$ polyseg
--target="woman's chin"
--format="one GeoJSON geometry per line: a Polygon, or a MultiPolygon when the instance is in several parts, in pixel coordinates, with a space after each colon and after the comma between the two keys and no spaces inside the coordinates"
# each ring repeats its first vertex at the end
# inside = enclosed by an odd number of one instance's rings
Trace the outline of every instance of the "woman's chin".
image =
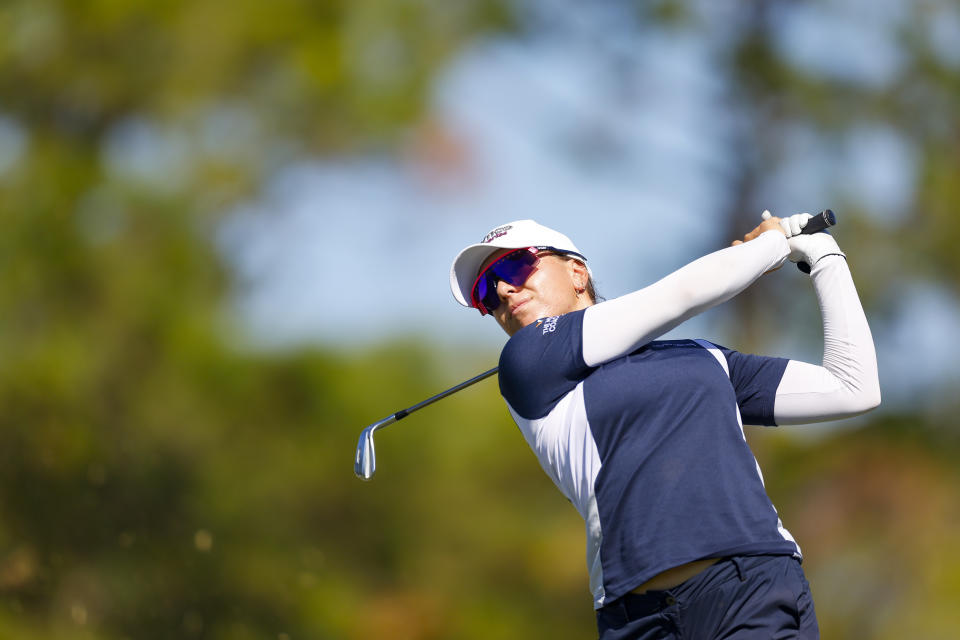
{"type": "Polygon", "coordinates": [[[513,317],[519,326],[524,327],[536,321],[541,318],[549,316],[549,311],[529,303],[517,309],[513,317]]]}

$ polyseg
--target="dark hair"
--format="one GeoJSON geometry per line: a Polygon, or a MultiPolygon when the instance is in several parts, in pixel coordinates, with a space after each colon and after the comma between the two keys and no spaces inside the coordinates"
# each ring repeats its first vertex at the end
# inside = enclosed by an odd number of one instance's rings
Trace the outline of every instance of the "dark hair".
{"type": "Polygon", "coordinates": [[[588,280],[586,288],[586,293],[591,299],[594,304],[605,300],[597,291],[596,286],[594,280],[592,276],[588,276],[588,280]]]}

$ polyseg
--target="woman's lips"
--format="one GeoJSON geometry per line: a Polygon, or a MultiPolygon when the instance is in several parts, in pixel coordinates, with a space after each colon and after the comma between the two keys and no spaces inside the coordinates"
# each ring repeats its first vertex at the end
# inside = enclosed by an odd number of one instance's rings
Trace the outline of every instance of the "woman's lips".
{"type": "Polygon", "coordinates": [[[511,315],[515,315],[517,310],[526,304],[530,300],[524,300],[510,307],[510,311],[511,315]]]}

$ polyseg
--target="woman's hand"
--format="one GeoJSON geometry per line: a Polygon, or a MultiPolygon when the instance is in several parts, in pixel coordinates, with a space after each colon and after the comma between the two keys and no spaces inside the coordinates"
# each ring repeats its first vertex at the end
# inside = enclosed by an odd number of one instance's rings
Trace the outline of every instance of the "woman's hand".
{"type": "Polygon", "coordinates": [[[763,222],[751,231],[745,235],[743,240],[736,240],[732,242],[732,247],[754,239],[763,233],[770,230],[775,230],[787,237],[785,232],[781,225],[780,219],[769,214],[769,211],[764,211],[765,216],[763,222]]]}

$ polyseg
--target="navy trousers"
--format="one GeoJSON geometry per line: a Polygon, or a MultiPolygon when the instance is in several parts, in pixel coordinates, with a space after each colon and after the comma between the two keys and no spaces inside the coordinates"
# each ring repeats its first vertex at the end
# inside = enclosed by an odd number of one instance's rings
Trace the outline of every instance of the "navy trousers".
{"type": "Polygon", "coordinates": [[[673,589],[626,595],[596,611],[600,640],[678,640],[683,639],[710,640],[729,639],[744,640],[819,639],[819,631],[809,586],[797,559],[789,556],[745,556],[724,559],[673,589]]]}

